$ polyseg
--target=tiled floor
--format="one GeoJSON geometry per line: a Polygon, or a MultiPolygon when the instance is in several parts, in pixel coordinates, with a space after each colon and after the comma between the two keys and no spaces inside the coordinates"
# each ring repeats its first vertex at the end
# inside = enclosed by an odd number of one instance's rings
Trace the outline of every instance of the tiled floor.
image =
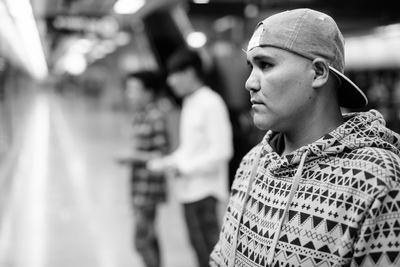
{"type": "MultiPolygon", "coordinates": [[[[72,97],[67,98],[54,95],[41,95],[34,101],[23,132],[21,149],[17,155],[11,178],[7,188],[8,192],[1,209],[0,219],[0,267],[139,267],[144,266],[132,246],[132,216],[129,204],[128,170],[114,163],[113,155],[124,144],[120,134],[121,115],[83,100],[72,97]]],[[[194,255],[189,245],[180,206],[172,196],[167,204],[162,206],[159,216],[159,227],[164,255],[164,267],[195,267],[194,255]]]]}

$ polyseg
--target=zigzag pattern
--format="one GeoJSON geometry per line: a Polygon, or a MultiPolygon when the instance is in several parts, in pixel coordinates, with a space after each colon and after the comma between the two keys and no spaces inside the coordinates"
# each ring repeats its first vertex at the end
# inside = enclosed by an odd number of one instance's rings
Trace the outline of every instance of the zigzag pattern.
{"type": "Polygon", "coordinates": [[[346,123],[307,147],[302,148],[282,158],[272,150],[268,142],[275,133],[269,132],[261,143],[245,156],[236,175],[223,225],[219,243],[219,250],[213,252],[211,256],[212,261],[226,267],[233,250],[236,249],[235,266],[267,266],[268,255],[275,251],[272,266],[286,266],[327,267],[352,265],[353,266],[400,266],[400,181],[399,136],[384,127],[382,117],[374,111],[364,113],[346,115],[346,123]],[[288,204],[288,196],[292,188],[292,180],[301,157],[306,149],[310,151],[303,169],[300,184],[292,201],[288,204]],[[262,155],[254,182],[248,197],[246,195],[252,163],[260,146],[263,147],[262,155]],[[275,248],[271,247],[286,205],[290,205],[275,248]],[[236,247],[231,247],[235,236],[237,235],[236,247]],[[245,212],[240,213],[245,204],[245,212]]]}

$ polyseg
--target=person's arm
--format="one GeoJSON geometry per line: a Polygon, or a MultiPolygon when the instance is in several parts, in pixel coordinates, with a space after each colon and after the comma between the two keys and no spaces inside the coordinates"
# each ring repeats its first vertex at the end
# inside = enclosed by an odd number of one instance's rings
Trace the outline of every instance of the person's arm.
{"type": "Polygon", "coordinates": [[[370,207],[366,218],[363,223],[358,237],[354,246],[354,252],[351,266],[360,266],[364,267],[373,266],[383,266],[388,267],[400,266],[400,184],[393,181],[390,186],[390,188],[379,193],[370,207]]]}

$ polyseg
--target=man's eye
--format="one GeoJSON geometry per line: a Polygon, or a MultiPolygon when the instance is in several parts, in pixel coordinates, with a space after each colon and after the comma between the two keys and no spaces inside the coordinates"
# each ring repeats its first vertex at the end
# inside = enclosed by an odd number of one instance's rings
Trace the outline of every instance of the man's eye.
{"type": "Polygon", "coordinates": [[[270,68],[271,66],[271,64],[267,62],[261,61],[263,62],[259,62],[258,65],[259,68],[262,69],[270,68]]]}

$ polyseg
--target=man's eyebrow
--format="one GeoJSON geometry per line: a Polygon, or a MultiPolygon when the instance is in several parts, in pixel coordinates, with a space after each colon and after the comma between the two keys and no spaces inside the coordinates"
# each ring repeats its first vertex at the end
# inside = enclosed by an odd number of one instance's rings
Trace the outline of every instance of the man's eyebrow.
{"type": "MultiPolygon", "coordinates": [[[[255,62],[258,61],[262,61],[269,60],[267,61],[273,60],[273,57],[266,55],[257,55],[253,57],[252,56],[251,61],[255,62]]],[[[249,59],[246,60],[248,61],[246,62],[251,63],[249,59]]]]}

